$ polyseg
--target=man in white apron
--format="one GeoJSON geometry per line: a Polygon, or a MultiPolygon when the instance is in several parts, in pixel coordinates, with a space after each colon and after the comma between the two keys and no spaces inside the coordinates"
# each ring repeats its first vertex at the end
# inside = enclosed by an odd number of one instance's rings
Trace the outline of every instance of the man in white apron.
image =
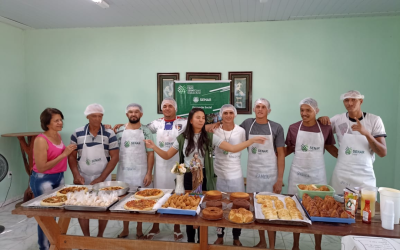
{"type": "MultiPolygon", "coordinates": [[[[117,133],[118,143],[120,148],[119,155],[119,162],[117,170],[117,181],[127,182],[131,189],[135,190],[139,187],[152,187],[152,173],[154,161],[154,153],[152,149],[146,147],[144,141],[146,139],[153,140],[153,136],[148,128],[140,123],[140,120],[143,115],[143,110],[140,104],[131,103],[126,107],[126,114],[129,122],[123,126],[120,127],[117,133]]],[[[126,238],[129,234],[129,221],[123,221],[124,228],[118,238],[126,238]]],[[[143,238],[142,226],[142,222],[137,222],[137,228],[136,235],[137,239],[143,238]]]]}
{"type": "MultiPolygon", "coordinates": [[[[173,144],[176,139],[186,128],[187,120],[176,115],[177,109],[177,102],[172,98],[166,98],[161,102],[161,107],[164,117],[153,121],[146,126],[152,133],[156,134],[156,145],[166,152],[173,144]]],[[[176,176],[170,171],[175,164],[179,161],[179,155],[177,154],[168,160],[163,160],[157,153],[156,156],[154,175],[154,187],[161,189],[175,189],[175,180],[176,176]]],[[[154,223],[152,228],[146,236],[146,239],[151,239],[160,232],[159,223],[154,223]]],[[[174,240],[177,241],[181,240],[183,236],[181,232],[179,224],[174,224],[174,240]]]]}
{"type": "Polygon", "coordinates": [[[338,194],[343,194],[344,187],[356,187],[371,186],[376,187],[376,180],[373,168],[373,163],[375,159],[375,154],[381,157],[386,156],[387,152],[385,136],[386,137],[384,125],[380,117],[370,113],[362,112],[361,107],[364,97],[359,91],[352,90],[341,95],[340,99],[343,101],[344,105],[348,112],[336,115],[329,120],[329,117],[319,117],[320,123],[331,124],[334,133],[336,133],[339,145],[338,158],[331,180],[331,184],[338,194]]]}
{"type": "MultiPolygon", "coordinates": [[[[316,115],[319,111],[317,101],[311,98],[305,98],[300,103],[300,113],[302,120],[291,125],[289,127],[286,139],[286,156],[294,152],[295,153],[289,175],[288,190],[288,194],[295,194],[298,192],[296,184],[327,184],[324,157],[324,149],[326,149],[330,152],[335,152],[336,147],[334,146],[335,142],[331,126],[319,124],[316,119],[316,115]]],[[[299,249],[299,243],[300,233],[294,233],[293,250],[299,249]]],[[[321,249],[322,234],[315,234],[316,249],[321,249]]]]}
{"type": "MultiPolygon", "coordinates": [[[[87,185],[93,185],[105,181],[111,180],[111,173],[118,162],[119,158],[119,153],[117,141],[115,134],[111,129],[105,129],[103,125],[101,124],[104,112],[103,107],[99,104],[91,104],[87,106],[84,114],[90,122],[86,126],[76,129],[74,134],[71,137],[71,144],[77,144],[77,150],[70,154],[68,158],[68,162],[74,178],[74,184],[87,185]]],[[[89,219],[78,219],[84,236],[90,236],[89,225],[89,219]]],[[[99,229],[97,237],[102,237],[108,221],[106,220],[99,220],[99,229]]]]}
{"type": "MultiPolygon", "coordinates": [[[[253,144],[248,148],[247,181],[246,192],[250,193],[257,192],[273,192],[278,194],[282,191],[284,169],[285,165],[284,132],[281,125],[268,119],[268,115],[271,111],[269,101],[264,98],[261,98],[255,101],[253,110],[256,114],[256,118],[247,118],[240,126],[246,130],[246,140],[256,136],[263,136],[268,139],[262,144],[253,144]]],[[[265,248],[266,246],[265,231],[259,230],[260,242],[255,246],[265,248]]],[[[273,249],[275,246],[275,232],[271,231],[268,231],[269,241],[269,248],[273,249]]]]}
{"type": "MultiPolygon", "coordinates": [[[[214,172],[218,176],[216,186],[218,191],[227,192],[245,192],[244,181],[241,166],[241,152],[233,153],[225,151],[217,147],[215,149],[214,172]]],[[[214,134],[218,136],[233,145],[235,145],[246,141],[245,130],[233,122],[237,114],[236,108],[230,104],[226,104],[221,107],[220,112],[220,117],[222,117],[222,123],[219,128],[213,130],[214,134]]],[[[241,229],[233,228],[232,232],[234,240],[233,245],[240,246],[242,245],[239,239],[241,233],[241,229]]],[[[217,230],[218,239],[213,244],[223,244],[224,228],[220,227],[217,230]]]]}

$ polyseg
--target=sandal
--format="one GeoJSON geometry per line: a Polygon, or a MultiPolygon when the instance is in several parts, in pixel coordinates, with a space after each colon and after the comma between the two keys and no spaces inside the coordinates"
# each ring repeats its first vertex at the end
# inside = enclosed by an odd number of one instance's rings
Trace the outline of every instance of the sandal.
{"type": "Polygon", "coordinates": [[[130,234],[122,236],[120,234],[116,237],[119,238],[127,238],[129,235],[130,234]]]}
{"type": "Polygon", "coordinates": [[[139,240],[143,240],[145,236],[144,234],[138,235],[137,233],[136,235],[136,239],[139,240]]]}
{"type": "Polygon", "coordinates": [[[174,241],[181,241],[183,238],[183,234],[180,232],[181,233],[174,232],[174,241]]]}
{"type": "Polygon", "coordinates": [[[161,232],[159,231],[156,233],[148,233],[145,237],[146,240],[151,240],[157,235],[161,232]]]}

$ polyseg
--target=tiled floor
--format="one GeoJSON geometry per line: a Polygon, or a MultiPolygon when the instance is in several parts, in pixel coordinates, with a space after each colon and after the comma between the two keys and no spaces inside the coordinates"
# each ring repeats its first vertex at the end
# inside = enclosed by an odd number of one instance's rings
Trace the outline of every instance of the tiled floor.
{"type": "MultiPolygon", "coordinates": [[[[11,212],[14,208],[15,204],[10,204],[0,209],[0,225],[6,226],[6,230],[0,235],[0,250],[6,250],[10,249],[15,250],[31,250],[38,249],[37,242],[37,224],[34,218],[30,218],[20,215],[12,215],[11,212]]],[[[259,242],[259,234],[257,230],[242,230],[240,240],[244,246],[252,247],[259,242]]],[[[276,249],[292,249],[293,237],[292,233],[284,232],[277,232],[276,249]]],[[[331,250],[337,250],[341,248],[341,237],[333,236],[323,236],[322,243],[322,249],[331,250]]],[[[122,221],[109,221],[103,237],[115,238],[122,230],[122,221]]],[[[173,225],[167,224],[160,224],[161,233],[155,237],[154,240],[173,241],[173,225]]],[[[313,250],[315,246],[314,240],[314,236],[309,234],[301,234],[300,245],[300,250],[313,250]]],[[[67,234],[72,235],[83,235],[79,225],[77,219],[72,219],[67,234]]],[[[224,245],[232,245],[233,241],[232,230],[228,228],[225,230],[224,245]]],[[[209,227],[209,243],[212,244],[217,238],[215,227],[209,227]]],[[[90,228],[92,237],[96,235],[98,226],[96,220],[90,220],[90,228]]],[[[136,231],[136,223],[130,222],[130,239],[135,239],[136,231]]],[[[143,223],[143,229],[144,235],[150,231],[152,223],[143,223]]],[[[185,232],[185,226],[181,226],[181,231],[185,232]]],[[[183,242],[187,241],[185,233],[184,234],[183,242]]]]}

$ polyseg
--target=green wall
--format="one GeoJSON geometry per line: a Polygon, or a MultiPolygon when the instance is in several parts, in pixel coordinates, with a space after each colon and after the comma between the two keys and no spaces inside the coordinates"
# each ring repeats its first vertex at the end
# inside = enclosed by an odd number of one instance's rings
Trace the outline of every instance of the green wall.
{"type": "MultiPolygon", "coordinates": [[[[27,128],[27,94],[25,88],[25,59],[24,32],[21,30],[2,23],[0,23],[0,115],[1,119],[0,126],[0,134],[19,132],[25,132],[27,128]]],[[[12,182],[7,200],[23,194],[28,185],[28,176],[25,172],[21,155],[19,144],[17,138],[10,138],[0,137],[0,153],[7,159],[10,170],[13,174],[12,182]]],[[[5,199],[8,188],[9,188],[11,179],[6,177],[0,184],[0,206],[5,199]]]]}
{"type": "MultiPolygon", "coordinates": [[[[253,99],[264,97],[270,100],[272,111],[269,118],[282,124],[286,134],[288,126],[300,119],[298,104],[301,99],[310,96],[319,101],[320,114],[329,116],[346,111],[338,96],[349,89],[359,89],[366,97],[362,110],[382,116],[387,132],[388,155],[384,158],[379,158],[374,162],[379,185],[392,187],[400,176],[398,168],[400,161],[396,147],[400,140],[396,129],[400,124],[399,81],[400,45],[399,17],[364,18],[248,23],[111,28],[89,29],[29,30],[25,32],[25,58],[27,97],[27,128],[32,131],[40,129],[38,114],[45,108],[49,106],[60,108],[65,114],[65,124],[62,134],[65,144],[73,130],[87,122],[83,114],[86,105],[95,102],[101,103],[106,111],[103,122],[111,124],[126,122],[124,107],[131,102],[141,103],[144,108],[144,124],[161,116],[156,113],[156,72],[180,72],[182,80],[187,72],[222,72],[222,78],[227,79],[229,71],[253,71],[253,99]]],[[[329,180],[336,161],[331,156],[325,155],[329,180]]],[[[285,180],[286,185],[292,157],[287,157],[285,180]]],[[[241,115],[236,118],[237,123],[254,115],[241,115]]],[[[68,171],[66,182],[73,182],[68,171]]],[[[247,158],[244,152],[243,167],[247,158]]]]}

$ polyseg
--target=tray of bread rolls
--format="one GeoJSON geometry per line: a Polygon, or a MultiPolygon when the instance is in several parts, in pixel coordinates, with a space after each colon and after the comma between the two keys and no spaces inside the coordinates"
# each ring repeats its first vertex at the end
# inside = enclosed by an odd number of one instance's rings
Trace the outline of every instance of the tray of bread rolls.
{"type": "Polygon", "coordinates": [[[313,222],[322,222],[341,223],[350,224],[355,223],[355,219],[352,219],[345,210],[344,204],[337,201],[331,196],[326,196],[323,198],[316,196],[312,198],[307,194],[303,194],[302,199],[297,199],[301,201],[301,204],[304,209],[313,222]]]}
{"type": "Polygon", "coordinates": [[[257,193],[254,193],[254,197],[255,217],[256,221],[260,223],[278,224],[287,225],[293,225],[306,226],[312,224],[310,217],[309,217],[296,196],[288,195],[284,195],[276,194],[268,192],[261,192],[257,193]]]}

